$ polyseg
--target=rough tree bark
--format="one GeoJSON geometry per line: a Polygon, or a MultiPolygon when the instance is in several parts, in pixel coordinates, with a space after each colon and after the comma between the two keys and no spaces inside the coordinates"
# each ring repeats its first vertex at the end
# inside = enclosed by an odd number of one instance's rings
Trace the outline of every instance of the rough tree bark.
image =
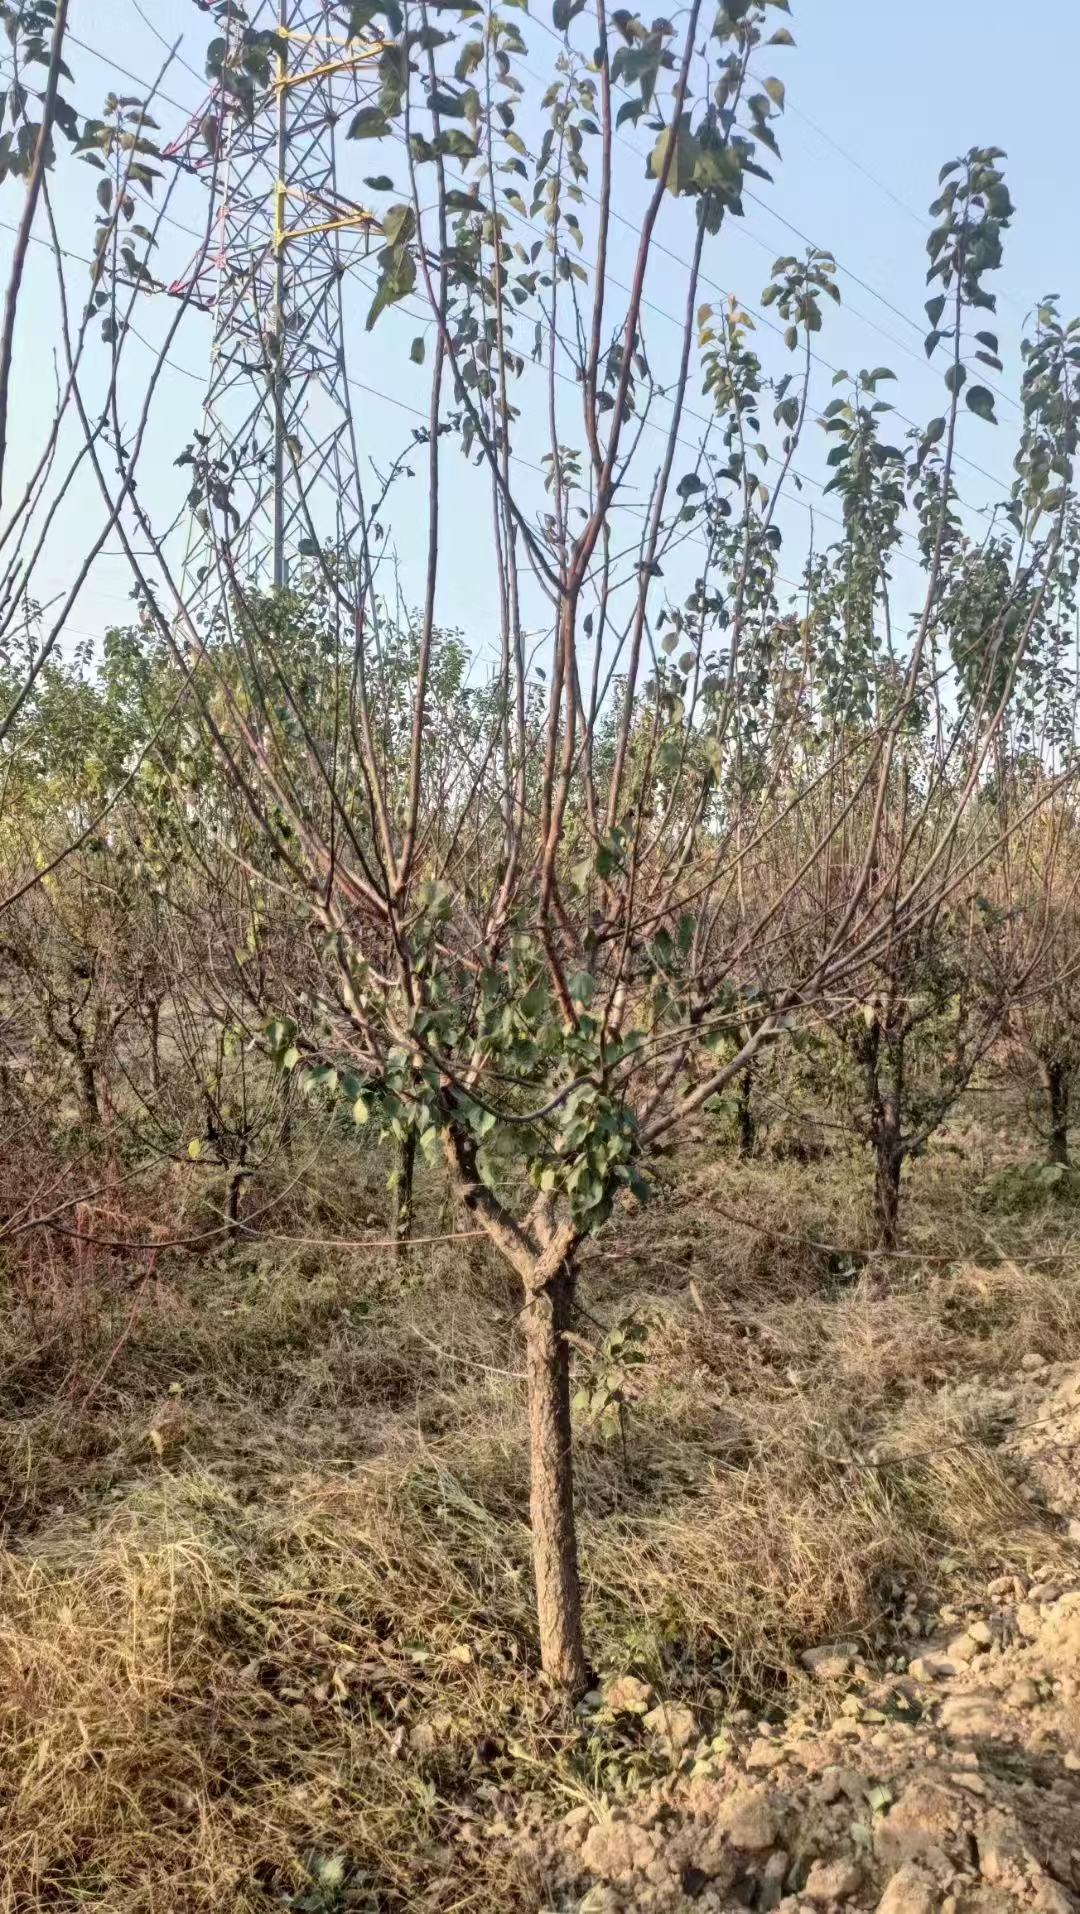
{"type": "Polygon", "coordinates": [[[97,1085],[96,1069],[93,1060],[84,1054],[77,1057],[80,1091],[80,1099],[84,1120],[89,1129],[96,1130],[101,1127],[101,1111],[97,1085]]]}
{"type": "Polygon", "coordinates": [[[397,1257],[403,1257],[412,1230],[413,1196],[417,1138],[411,1126],[401,1141],[397,1171],[393,1192],[392,1224],[391,1231],[397,1257]]]}
{"type": "Polygon", "coordinates": [[[1049,1116],[1048,1149],[1048,1163],[1064,1166],[1068,1164],[1068,1141],[1070,1090],[1069,1073],[1065,1065],[1058,1060],[1041,1060],[1040,1073],[1047,1100],[1049,1116]]]}
{"type": "Polygon", "coordinates": [[[160,1025],[161,1001],[156,997],[152,997],[147,1006],[147,1013],[150,1041],[151,1076],[153,1089],[158,1092],[161,1088],[162,1080],[160,1025]]]}
{"type": "Polygon", "coordinates": [[[752,1101],[753,1085],[753,1066],[750,1062],[740,1075],[737,1111],[738,1117],[738,1154],[741,1160],[748,1160],[753,1154],[756,1141],[756,1131],[752,1101]]]}
{"type": "Polygon", "coordinates": [[[490,1240],[519,1278],[524,1294],[521,1322],[525,1345],[530,1461],[530,1519],[541,1666],[553,1685],[574,1699],[585,1692],[589,1680],[582,1637],[581,1596],[574,1500],[568,1332],[574,1306],[579,1228],[570,1218],[558,1223],[552,1198],[541,1198],[527,1223],[519,1223],[478,1177],[474,1143],[451,1125],[446,1128],[443,1141],[449,1170],[463,1207],[484,1226],[490,1240]]]}
{"type": "Polygon", "coordinates": [[[893,1126],[888,1124],[880,1129],[875,1139],[875,1206],[882,1248],[890,1249],[895,1247],[897,1239],[900,1188],[905,1152],[893,1126]]]}
{"type": "Polygon", "coordinates": [[[230,1239],[235,1241],[240,1231],[240,1207],[243,1184],[248,1174],[246,1167],[247,1145],[242,1142],[239,1148],[237,1163],[230,1176],[228,1188],[227,1213],[230,1239]]]}
{"type": "Polygon", "coordinates": [[[572,1262],[567,1258],[547,1281],[528,1288],[522,1318],[525,1342],[530,1442],[530,1511],[541,1663],[554,1684],[576,1697],[589,1685],[582,1641],[580,1583],[574,1507],[569,1351],[565,1338],[573,1306],[575,1278],[572,1262]]]}
{"type": "Polygon", "coordinates": [[[902,1133],[904,1098],[905,1032],[901,1030],[886,1031],[877,1022],[868,1033],[863,1049],[869,1119],[868,1133],[875,1160],[875,1209],[881,1246],[889,1250],[896,1246],[902,1169],[907,1152],[902,1133]]]}

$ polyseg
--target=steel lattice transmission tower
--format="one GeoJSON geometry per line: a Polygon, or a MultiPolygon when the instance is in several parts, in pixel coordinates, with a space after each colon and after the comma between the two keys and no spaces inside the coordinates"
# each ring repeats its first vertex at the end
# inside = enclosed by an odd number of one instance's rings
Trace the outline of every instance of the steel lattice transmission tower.
{"type": "Polygon", "coordinates": [[[214,316],[210,367],[184,560],[185,587],[197,603],[220,578],[217,556],[224,544],[239,576],[283,586],[298,553],[352,551],[363,513],[345,348],[342,283],[350,262],[366,250],[376,224],[370,212],[340,194],[336,142],[373,83],[380,44],[348,38],[331,0],[264,0],[244,19],[241,8],[227,21],[223,76],[168,154],[207,184],[214,195],[214,244],[170,290],[199,304],[214,316]],[[252,33],[275,34],[271,81],[246,103],[224,76],[236,72],[252,33]]]}

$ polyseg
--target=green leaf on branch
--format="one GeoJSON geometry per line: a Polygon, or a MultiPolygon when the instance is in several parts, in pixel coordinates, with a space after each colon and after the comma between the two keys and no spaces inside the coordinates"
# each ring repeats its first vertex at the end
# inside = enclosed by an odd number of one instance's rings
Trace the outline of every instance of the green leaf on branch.
{"type": "Polygon", "coordinates": [[[397,0],[360,0],[352,9],[349,27],[349,38],[358,37],[381,13],[385,18],[391,35],[397,37],[403,30],[403,16],[397,0]]]}
{"type": "Polygon", "coordinates": [[[666,190],[676,196],[687,190],[694,178],[696,164],[700,155],[699,142],[690,131],[689,115],[683,114],[677,128],[665,128],[659,135],[647,162],[647,175],[655,179],[665,178],[666,190]]]}
{"type": "Polygon", "coordinates": [[[382,219],[383,233],[389,247],[398,247],[412,238],[415,232],[415,217],[412,207],[405,203],[396,203],[385,210],[382,219]]]}
{"type": "Polygon", "coordinates": [[[997,423],[994,411],[994,396],[986,386],[974,385],[967,390],[966,401],[968,408],[978,416],[991,423],[997,423]]]}
{"type": "Polygon", "coordinates": [[[475,140],[459,129],[454,128],[440,131],[433,143],[435,152],[441,154],[467,160],[476,157],[478,149],[475,140]]]}
{"type": "Polygon", "coordinates": [[[347,137],[351,139],[383,138],[390,130],[389,122],[383,112],[378,108],[366,107],[357,112],[348,129],[347,137]]]}
{"type": "Polygon", "coordinates": [[[461,97],[443,88],[435,87],[428,93],[426,103],[430,111],[445,117],[464,117],[464,106],[461,97]]]}
{"type": "Polygon", "coordinates": [[[464,83],[482,63],[484,52],[484,43],[478,39],[473,39],[466,42],[461,51],[454,69],[456,78],[464,83]]]}
{"type": "Polygon", "coordinates": [[[383,271],[365,323],[368,331],[372,329],[380,313],[406,296],[411,291],[415,281],[415,266],[410,256],[405,254],[392,272],[383,271]]]}
{"type": "Polygon", "coordinates": [[[409,243],[415,234],[415,219],[411,206],[399,203],[387,209],[383,217],[383,229],[389,243],[379,253],[380,276],[374,299],[366,320],[366,329],[370,331],[381,312],[408,295],[415,283],[416,265],[409,243]]]}

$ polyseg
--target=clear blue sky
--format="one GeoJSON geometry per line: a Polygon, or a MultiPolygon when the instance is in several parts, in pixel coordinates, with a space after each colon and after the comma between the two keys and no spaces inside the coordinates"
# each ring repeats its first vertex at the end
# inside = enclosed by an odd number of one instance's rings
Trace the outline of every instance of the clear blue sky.
{"type": "MultiPolygon", "coordinates": [[[[730,221],[705,256],[714,283],[755,304],[775,256],[803,243],[782,221],[826,247],[872,291],[841,276],[845,304],[821,350],[834,366],[890,364],[900,377],[892,395],[903,412],[922,421],[941,408],[941,368],[927,366],[922,351],[926,216],[940,164],[974,143],[995,143],[1008,150],[1007,177],[1018,209],[998,286],[1006,387],[1015,390],[1016,348],[1024,313],[1045,290],[1057,291],[1067,314],[1080,309],[1072,138],[1076,74],[1080,66],[1080,0],[1050,0],[1022,12],[1006,0],[793,0],[789,23],[797,46],[760,57],[787,85],[788,112],[781,131],[783,161],[742,222],[730,221]]],[[[412,322],[361,331],[367,292],[358,288],[350,314],[356,376],[385,396],[360,399],[360,422],[372,453],[384,460],[399,448],[412,420],[400,407],[425,404],[425,377],[406,360],[412,322]]],[[[40,427],[42,385],[52,386],[51,357],[44,356],[56,318],[43,249],[35,249],[30,298],[23,322],[15,430],[27,457],[40,427]]],[[[158,72],[163,46],[131,0],[72,0],[74,36],[144,79],[158,72]]],[[[155,454],[163,498],[180,482],[171,464],[194,422],[207,343],[205,323],[195,319],[182,342],[157,415],[155,454]]],[[[486,497],[465,473],[448,493],[448,563],[442,612],[444,622],[474,625],[478,615],[476,570],[467,559],[486,497]]],[[[964,486],[976,506],[1009,483],[1015,408],[1002,404],[998,429],[967,420],[963,449],[990,478],[965,469],[964,486]]],[[[121,560],[98,566],[72,625],[93,633],[122,615],[129,583],[121,560]]],[[[183,55],[200,70],[208,23],[189,0],[141,0],[146,18],[170,41],[184,33],[183,55]]],[[[93,175],[70,165],[58,195],[69,245],[84,252],[92,225],[93,175]]],[[[166,78],[159,116],[168,137],[200,100],[200,84],[179,67],[166,78]]],[[[76,45],[71,54],[79,106],[93,111],[109,83],[108,65],[76,45]]],[[[400,533],[406,568],[419,549],[420,497],[400,533]]],[[[539,21],[522,22],[525,41],[546,67],[553,48],[539,21]]],[[[798,572],[801,516],[787,513],[785,571],[798,572]]],[[[10,220],[20,187],[9,180],[0,193],[0,219],[10,220]]],[[[139,325],[157,337],[165,316],[144,306],[139,325]]],[[[829,372],[821,368],[812,397],[818,407],[828,401],[829,372]]],[[[64,580],[65,551],[50,555],[50,583],[64,580]]],[[[784,357],[763,334],[763,357],[779,370],[784,357]]],[[[196,224],[199,209],[190,197],[176,202],[181,215],[196,224]]],[[[380,170],[384,160],[369,145],[360,170],[380,170]]],[[[182,264],[186,241],[174,233],[175,264],[182,264]]],[[[820,450],[815,442],[805,461],[820,470],[820,450]]],[[[0,265],[11,236],[0,229],[0,265]]],[[[633,223],[633,190],[624,205],[633,223]]]]}

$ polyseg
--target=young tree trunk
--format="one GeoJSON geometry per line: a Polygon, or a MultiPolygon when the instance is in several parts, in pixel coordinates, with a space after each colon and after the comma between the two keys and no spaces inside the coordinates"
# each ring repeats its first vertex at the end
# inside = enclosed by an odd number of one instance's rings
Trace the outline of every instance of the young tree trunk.
{"type": "Polygon", "coordinates": [[[416,1147],[416,1134],[410,1126],[400,1144],[398,1168],[393,1195],[392,1235],[396,1248],[396,1255],[401,1258],[411,1235],[416,1147]]]}
{"type": "Polygon", "coordinates": [[[542,1669],[557,1686],[575,1697],[586,1691],[588,1680],[581,1631],[581,1599],[574,1508],[569,1351],[564,1335],[570,1321],[575,1281],[572,1263],[565,1261],[547,1284],[528,1289],[522,1318],[525,1338],[531,1461],[530,1516],[542,1669]]]}
{"type": "Polygon", "coordinates": [[[752,1156],[756,1141],[756,1131],[752,1103],[753,1081],[753,1064],[748,1062],[740,1077],[737,1108],[738,1120],[738,1155],[741,1160],[747,1160],[752,1156]]]}
{"type": "Polygon", "coordinates": [[[459,1196],[468,1214],[483,1220],[486,1231],[520,1281],[524,1294],[521,1322],[525,1345],[530,1457],[530,1516],[541,1666],[554,1686],[574,1698],[589,1686],[581,1627],[581,1599],[574,1502],[568,1330],[571,1324],[575,1290],[575,1254],[580,1234],[570,1219],[557,1226],[554,1202],[541,1199],[528,1234],[516,1226],[478,1177],[472,1140],[448,1126],[443,1136],[447,1162],[459,1196]]]}
{"type": "Polygon", "coordinates": [[[235,1240],[239,1233],[240,1205],[243,1183],[246,1176],[246,1144],[241,1144],[239,1152],[238,1164],[231,1173],[228,1188],[227,1211],[230,1239],[235,1240]]]}
{"type": "Polygon", "coordinates": [[[96,1070],[93,1062],[89,1057],[79,1056],[78,1063],[80,1097],[84,1118],[88,1128],[95,1130],[101,1126],[101,1112],[97,1086],[96,1070]]]}
{"type": "Polygon", "coordinates": [[[875,1143],[875,1206],[882,1247],[889,1249],[894,1248],[897,1240],[899,1200],[904,1151],[891,1125],[880,1131],[875,1143]]]}
{"type": "Polygon", "coordinates": [[[869,1116],[868,1135],[875,1156],[875,1208],[881,1246],[889,1250],[896,1245],[901,1177],[906,1151],[902,1138],[904,1099],[905,1032],[903,1028],[890,1030],[881,1026],[876,1019],[864,1043],[863,1055],[869,1116]]]}
{"type": "Polygon", "coordinates": [[[152,1085],[155,1091],[160,1091],[162,1078],[160,1035],[160,1001],[156,998],[151,998],[148,1007],[148,1018],[150,1037],[151,1069],[152,1085]]]}
{"type": "Polygon", "coordinates": [[[448,1176],[440,1206],[438,1220],[438,1234],[448,1234],[453,1233],[457,1203],[457,1195],[452,1178],[448,1176]]]}
{"type": "Polygon", "coordinates": [[[1040,1072],[1049,1108],[1048,1163],[1064,1166],[1068,1164],[1069,1095],[1069,1073],[1061,1062],[1055,1060],[1041,1063],[1040,1072]]]}

